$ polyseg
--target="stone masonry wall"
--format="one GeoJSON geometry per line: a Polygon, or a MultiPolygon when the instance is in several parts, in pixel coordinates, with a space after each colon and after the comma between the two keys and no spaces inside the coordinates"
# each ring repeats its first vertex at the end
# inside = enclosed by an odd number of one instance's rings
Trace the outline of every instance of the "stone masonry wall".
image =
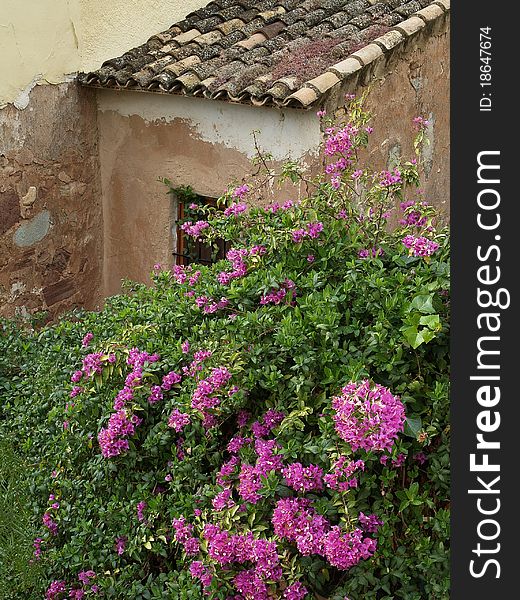
{"type": "Polygon", "coordinates": [[[99,303],[102,262],[102,210],[99,189],[99,168],[97,142],[96,105],[93,91],[77,87],[73,82],[57,85],[41,85],[32,90],[28,106],[22,111],[10,105],[0,111],[0,316],[25,315],[45,309],[51,317],[74,307],[94,308],[99,303]]]}

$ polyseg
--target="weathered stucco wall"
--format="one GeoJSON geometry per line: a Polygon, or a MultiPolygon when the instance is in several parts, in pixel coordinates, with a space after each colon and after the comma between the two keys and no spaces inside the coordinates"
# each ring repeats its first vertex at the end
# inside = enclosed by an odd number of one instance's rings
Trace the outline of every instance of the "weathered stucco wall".
{"type": "Polygon", "coordinates": [[[102,260],[102,220],[99,178],[96,113],[93,91],[79,88],[74,83],[39,86],[32,90],[29,108],[20,111],[12,105],[0,111],[0,316],[47,310],[53,316],[75,306],[95,307],[99,301],[102,260]]]}
{"type": "Polygon", "coordinates": [[[100,154],[104,210],[104,294],[109,295],[119,291],[122,277],[145,282],[155,263],[171,265],[174,236],[172,230],[175,208],[164,184],[157,180],[166,176],[175,186],[190,185],[201,195],[218,197],[225,191],[229,183],[242,177],[251,170],[251,159],[255,154],[252,130],[259,129],[258,142],[260,147],[272,153],[274,159],[282,159],[288,156],[308,162],[319,141],[319,123],[312,113],[292,110],[283,111],[191,98],[153,94],[99,90],[98,95],[99,108],[100,154]]]}
{"type": "Polygon", "coordinates": [[[450,54],[449,39],[450,17],[449,12],[434,21],[385,54],[358,71],[327,101],[327,112],[334,112],[346,93],[360,94],[369,88],[367,107],[374,117],[371,124],[374,128],[370,143],[370,151],[366,160],[373,166],[381,169],[393,166],[396,157],[400,156],[405,160],[414,158],[413,139],[416,133],[412,125],[413,117],[422,116],[430,121],[426,136],[429,142],[423,146],[424,168],[422,172],[424,199],[436,207],[443,222],[448,222],[450,197],[450,54]]]}

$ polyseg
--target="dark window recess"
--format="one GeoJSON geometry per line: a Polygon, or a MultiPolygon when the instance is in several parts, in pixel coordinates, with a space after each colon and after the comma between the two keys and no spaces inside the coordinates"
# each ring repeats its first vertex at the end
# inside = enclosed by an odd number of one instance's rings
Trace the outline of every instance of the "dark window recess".
{"type": "MultiPolygon", "coordinates": [[[[219,239],[214,242],[212,246],[194,239],[186,234],[178,225],[177,230],[177,246],[176,250],[173,254],[175,260],[175,264],[180,265],[187,266],[193,263],[206,264],[212,264],[224,258],[229,248],[228,244],[225,240],[219,239]]],[[[185,219],[185,207],[183,202],[178,202],[178,222],[182,223],[185,219]]],[[[211,198],[199,198],[205,205],[216,206],[216,201],[211,198]]],[[[200,219],[194,217],[195,221],[200,219]]]]}

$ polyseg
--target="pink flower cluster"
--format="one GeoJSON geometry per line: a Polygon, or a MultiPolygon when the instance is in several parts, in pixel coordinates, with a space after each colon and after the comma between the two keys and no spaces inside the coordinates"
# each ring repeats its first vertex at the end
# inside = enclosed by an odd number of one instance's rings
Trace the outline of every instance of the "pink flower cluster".
{"type": "Polygon", "coordinates": [[[286,211],[293,207],[298,205],[299,201],[286,200],[281,206],[279,203],[275,202],[268,206],[266,210],[270,212],[275,213],[281,210],[286,211]]]}
{"type": "MultiPolygon", "coordinates": [[[[346,570],[373,555],[376,549],[376,541],[363,535],[362,529],[357,528],[350,532],[342,531],[339,526],[331,526],[329,522],[312,507],[309,499],[303,498],[285,498],[278,501],[273,513],[272,521],[276,536],[294,542],[301,553],[305,555],[317,554],[327,559],[330,564],[342,570],[346,570]]],[[[374,514],[368,517],[362,516],[362,522],[367,531],[376,531],[381,522],[374,514]]]]}
{"type": "Polygon", "coordinates": [[[229,478],[234,475],[237,467],[240,463],[239,458],[234,455],[230,460],[224,463],[217,474],[216,479],[217,484],[223,487],[227,487],[231,486],[231,482],[229,478]]]}
{"type": "Polygon", "coordinates": [[[254,422],[251,428],[255,438],[264,438],[276,427],[282,422],[286,415],[284,412],[273,410],[275,409],[269,409],[260,420],[254,422]]]}
{"type": "Polygon", "coordinates": [[[331,175],[331,184],[334,189],[340,189],[342,173],[353,163],[351,159],[354,149],[354,145],[355,137],[359,130],[349,123],[345,127],[338,129],[334,127],[328,127],[325,131],[327,137],[325,143],[325,155],[330,156],[339,155],[339,159],[335,162],[328,164],[325,169],[326,173],[331,175]]]}
{"type": "Polygon", "coordinates": [[[203,416],[203,423],[207,429],[215,424],[215,417],[209,411],[217,408],[220,404],[222,400],[219,396],[219,391],[228,383],[232,376],[228,369],[224,367],[213,368],[208,377],[199,381],[196,388],[192,394],[191,403],[192,408],[201,412],[203,416]]]}
{"type": "Polygon", "coordinates": [[[308,591],[305,587],[301,582],[296,582],[286,588],[284,592],[283,598],[286,600],[303,600],[308,593],[308,591]]]}
{"type": "Polygon", "coordinates": [[[46,597],[45,595],[46,600],[58,600],[61,594],[65,594],[67,590],[65,581],[59,580],[54,580],[50,585],[46,592],[46,597]]]}
{"type": "Polygon", "coordinates": [[[413,123],[416,129],[418,130],[425,129],[430,123],[428,120],[420,116],[418,116],[413,118],[413,123]]]}
{"type": "Polygon", "coordinates": [[[380,175],[380,180],[379,182],[381,186],[387,188],[393,185],[400,184],[402,181],[401,173],[397,167],[395,167],[392,172],[387,170],[382,171],[380,175]]]}
{"type": "MultiPolygon", "coordinates": [[[[92,375],[101,373],[103,369],[102,353],[98,352],[99,353],[91,353],[84,357],[83,361],[82,370],[83,376],[88,377],[92,375]]],[[[73,373],[73,377],[78,378],[77,372],[73,373]]]]}
{"type": "Polygon", "coordinates": [[[174,429],[177,433],[181,432],[185,426],[189,424],[191,420],[190,415],[185,413],[180,412],[178,409],[174,409],[169,417],[168,424],[169,427],[174,429]]]}
{"type": "Polygon", "coordinates": [[[341,456],[332,467],[332,472],[325,475],[324,480],[327,486],[332,489],[339,491],[347,491],[352,488],[356,488],[358,484],[357,478],[352,475],[356,472],[354,471],[360,470],[364,471],[365,465],[364,460],[348,461],[347,456],[341,456]]]}
{"type": "Polygon", "coordinates": [[[43,524],[49,531],[53,536],[56,536],[58,532],[58,525],[53,519],[51,515],[52,514],[47,511],[43,514],[42,520],[43,524]]]}
{"type": "Polygon", "coordinates": [[[262,486],[260,478],[260,474],[254,466],[247,464],[242,464],[239,476],[239,480],[238,493],[243,500],[252,504],[256,504],[261,499],[261,495],[258,492],[262,486]]]}
{"type": "Polygon", "coordinates": [[[313,554],[324,555],[324,543],[327,533],[330,529],[330,525],[326,518],[316,512],[310,505],[310,500],[305,498],[283,498],[277,501],[273,514],[272,521],[275,534],[279,537],[295,543],[300,553],[306,556],[313,554]]]}
{"type": "MultiPolygon", "coordinates": [[[[126,377],[124,387],[117,393],[113,406],[114,412],[109,419],[108,427],[102,428],[98,434],[98,440],[104,458],[116,457],[129,449],[128,437],[135,433],[135,429],[141,422],[140,418],[129,413],[126,408],[127,403],[133,400],[134,394],[134,389],[142,383],[144,365],[159,361],[160,356],[156,354],[150,354],[137,348],[131,348],[126,363],[133,368],[126,377]]],[[[152,404],[162,399],[162,392],[159,386],[153,386],[148,401],[152,404]]]]}
{"type": "Polygon", "coordinates": [[[237,454],[242,447],[252,442],[252,438],[246,438],[239,436],[234,436],[229,442],[227,446],[227,450],[232,454],[237,454]]]}
{"type": "Polygon", "coordinates": [[[276,453],[276,452],[280,447],[276,440],[272,439],[268,440],[256,439],[255,444],[255,451],[258,457],[256,462],[255,469],[258,474],[266,477],[271,471],[280,471],[283,467],[283,459],[281,455],[276,453]]]}
{"type": "Polygon", "coordinates": [[[115,543],[115,548],[118,555],[122,555],[123,554],[126,547],[127,540],[127,536],[120,536],[116,538],[115,543]]]}
{"type": "Polygon", "coordinates": [[[439,248],[439,244],[422,236],[416,237],[412,235],[408,235],[403,238],[402,242],[405,247],[409,249],[410,254],[416,257],[429,257],[439,248]]]}
{"type": "Polygon", "coordinates": [[[201,237],[202,232],[209,227],[209,222],[202,220],[200,220],[195,223],[188,221],[184,223],[180,226],[181,230],[191,237],[198,239],[201,237]]]}
{"type": "Polygon", "coordinates": [[[381,248],[377,248],[373,247],[369,250],[367,249],[363,249],[359,250],[358,255],[359,258],[364,259],[370,257],[374,258],[378,256],[383,256],[385,251],[381,248]]]}
{"type": "Polygon", "coordinates": [[[323,472],[322,468],[316,465],[311,465],[304,467],[299,461],[288,465],[282,470],[282,474],[288,486],[298,492],[304,492],[323,489],[323,472]]]}
{"type": "Polygon", "coordinates": [[[402,225],[406,227],[414,227],[418,229],[422,229],[426,226],[428,221],[427,217],[422,214],[421,207],[429,206],[424,202],[417,202],[411,199],[410,200],[400,203],[400,208],[405,213],[403,217],[399,222],[402,225]],[[408,210],[412,208],[413,206],[413,210],[408,210]]]}
{"type": "Polygon", "coordinates": [[[213,508],[217,511],[221,511],[225,508],[229,508],[234,507],[235,503],[232,498],[232,493],[231,489],[227,488],[220,492],[213,498],[212,503],[213,508]]]}
{"type": "Polygon", "coordinates": [[[212,314],[227,307],[229,304],[229,300],[224,297],[217,301],[211,298],[204,296],[200,296],[195,299],[196,305],[203,310],[204,314],[212,314]]]}
{"type": "Polygon", "coordinates": [[[242,184],[244,185],[239,186],[233,190],[232,195],[235,199],[236,198],[242,199],[250,190],[249,186],[246,184],[242,184]]]}
{"type": "Polygon", "coordinates": [[[199,579],[204,587],[205,588],[210,587],[213,577],[210,570],[200,561],[193,561],[190,565],[189,569],[191,577],[199,579]]]}
{"type": "Polygon", "coordinates": [[[363,537],[363,533],[361,529],[356,529],[351,532],[343,532],[339,526],[333,526],[324,539],[324,550],[325,556],[330,564],[342,570],[347,570],[359,563],[363,559],[368,559],[374,554],[377,546],[377,541],[368,537],[363,537]]]}
{"type": "Polygon", "coordinates": [[[82,347],[86,348],[87,347],[88,347],[94,336],[91,332],[89,332],[83,337],[82,342],[82,347]]]}
{"type": "Polygon", "coordinates": [[[135,432],[136,427],[140,424],[141,420],[137,415],[128,416],[126,409],[121,409],[110,416],[107,428],[102,428],[98,434],[98,440],[103,457],[108,458],[118,456],[129,449],[129,444],[128,437],[132,436],[135,432]]]}
{"type": "Polygon", "coordinates": [[[174,371],[170,371],[170,372],[163,376],[161,387],[162,391],[169,391],[175,384],[179,383],[182,379],[181,375],[180,375],[174,371]]]}
{"type": "Polygon", "coordinates": [[[358,383],[350,383],[342,389],[342,393],[332,399],[333,417],[336,430],[341,439],[349,443],[354,452],[359,448],[368,451],[377,451],[390,450],[399,432],[403,432],[405,417],[404,406],[399,398],[395,396],[386,388],[378,384],[371,386],[369,380],[358,383]]]}
{"type": "Polygon", "coordinates": [[[383,525],[383,521],[378,517],[374,514],[366,515],[361,511],[358,516],[358,520],[363,530],[369,533],[375,533],[378,531],[379,527],[383,525]]]}
{"type": "Polygon", "coordinates": [[[280,285],[279,289],[273,289],[267,294],[262,295],[260,301],[260,305],[265,305],[270,303],[275,304],[279,304],[283,302],[287,296],[293,298],[294,294],[290,292],[296,288],[295,283],[289,279],[285,279],[280,285]]]}
{"type": "Polygon", "coordinates": [[[36,560],[40,560],[42,552],[41,545],[43,541],[43,539],[39,537],[38,537],[33,540],[34,553],[33,553],[36,560]]]}
{"type": "Polygon", "coordinates": [[[354,139],[358,132],[357,128],[350,124],[348,124],[344,127],[339,129],[332,127],[327,128],[325,132],[327,136],[325,143],[325,149],[324,151],[327,156],[341,155],[347,159],[352,155],[354,143],[354,139]]]}
{"type": "MultiPolygon", "coordinates": [[[[67,593],[67,585],[65,581],[61,580],[55,580],[50,585],[46,592],[45,600],[63,600],[67,598],[71,600],[82,600],[85,598],[86,594],[84,587],[80,588],[71,588],[67,593]]],[[[90,570],[88,571],[83,571],[78,574],[78,579],[83,586],[90,586],[90,592],[96,595],[100,588],[96,585],[92,585],[90,580],[96,577],[95,571],[90,570]]]]}
{"type": "Polygon", "coordinates": [[[89,571],[82,571],[78,573],[78,578],[80,582],[84,585],[89,585],[90,581],[90,579],[92,579],[96,577],[96,573],[91,570],[87,570],[89,571]]]}
{"type": "Polygon", "coordinates": [[[252,564],[252,568],[239,572],[235,577],[233,581],[236,590],[245,598],[253,600],[267,600],[269,597],[266,581],[277,581],[281,578],[282,574],[276,543],[265,539],[255,538],[251,532],[244,534],[232,534],[216,525],[208,524],[204,528],[203,535],[207,543],[209,557],[219,565],[226,568],[234,564],[241,565],[247,563],[252,564]]]}
{"type": "Polygon", "coordinates": [[[200,547],[200,543],[198,539],[193,536],[194,527],[189,523],[186,520],[182,515],[179,519],[174,519],[172,523],[175,532],[174,537],[175,541],[182,544],[185,552],[189,556],[193,556],[199,553],[200,547]]]}
{"type": "Polygon", "coordinates": [[[296,243],[300,243],[304,238],[308,237],[312,239],[317,239],[323,230],[323,224],[320,222],[312,222],[307,224],[307,229],[297,229],[292,231],[292,240],[296,243]]]}
{"type": "Polygon", "coordinates": [[[232,203],[231,205],[224,210],[224,216],[228,217],[232,215],[236,216],[241,213],[247,210],[247,205],[244,203],[232,203]]]}
{"type": "Polygon", "coordinates": [[[257,245],[252,247],[251,249],[231,249],[226,253],[226,258],[231,264],[231,271],[223,271],[218,274],[217,279],[220,284],[224,285],[228,285],[233,279],[237,279],[243,277],[247,274],[247,270],[248,266],[246,260],[248,256],[260,256],[266,253],[266,247],[257,245]]]}
{"type": "Polygon", "coordinates": [[[142,501],[140,501],[137,505],[137,517],[138,521],[142,523],[143,522],[145,521],[144,511],[146,510],[147,506],[146,502],[142,501]]]}
{"type": "Polygon", "coordinates": [[[203,367],[202,363],[208,358],[212,356],[212,352],[209,350],[200,350],[195,352],[193,356],[193,360],[189,366],[184,366],[182,369],[184,375],[194,377],[198,371],[202,371],[203,367]]]}

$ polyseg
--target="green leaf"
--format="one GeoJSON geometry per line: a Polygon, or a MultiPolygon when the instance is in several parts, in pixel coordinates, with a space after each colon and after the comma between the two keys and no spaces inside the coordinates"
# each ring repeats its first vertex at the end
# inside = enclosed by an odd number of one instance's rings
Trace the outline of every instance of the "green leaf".
{"type": "Polygon", "coordinates": [[[439,329],[440,327],[440,319],[438,314],[433,314],[435,315],[426,315],[421,317],[419,323],[428,327],[429,328],[434,331],[439,329]]]}
{"type": "Polygon", "coordinates": [[[422,428],[422,421],[420,416],[409,416],[405,418],[404,430],[404,434],[409,437],[416,439],[418,434],[422,428]]]}
{"type": "Polygon", "coordinates": [[[422,294],[415,296],[410,306],[410,310],[415,309],[424,314],[430,314],[435,312],[432,302],[433,300],[433,295],[425,295],[422,294]]]}

